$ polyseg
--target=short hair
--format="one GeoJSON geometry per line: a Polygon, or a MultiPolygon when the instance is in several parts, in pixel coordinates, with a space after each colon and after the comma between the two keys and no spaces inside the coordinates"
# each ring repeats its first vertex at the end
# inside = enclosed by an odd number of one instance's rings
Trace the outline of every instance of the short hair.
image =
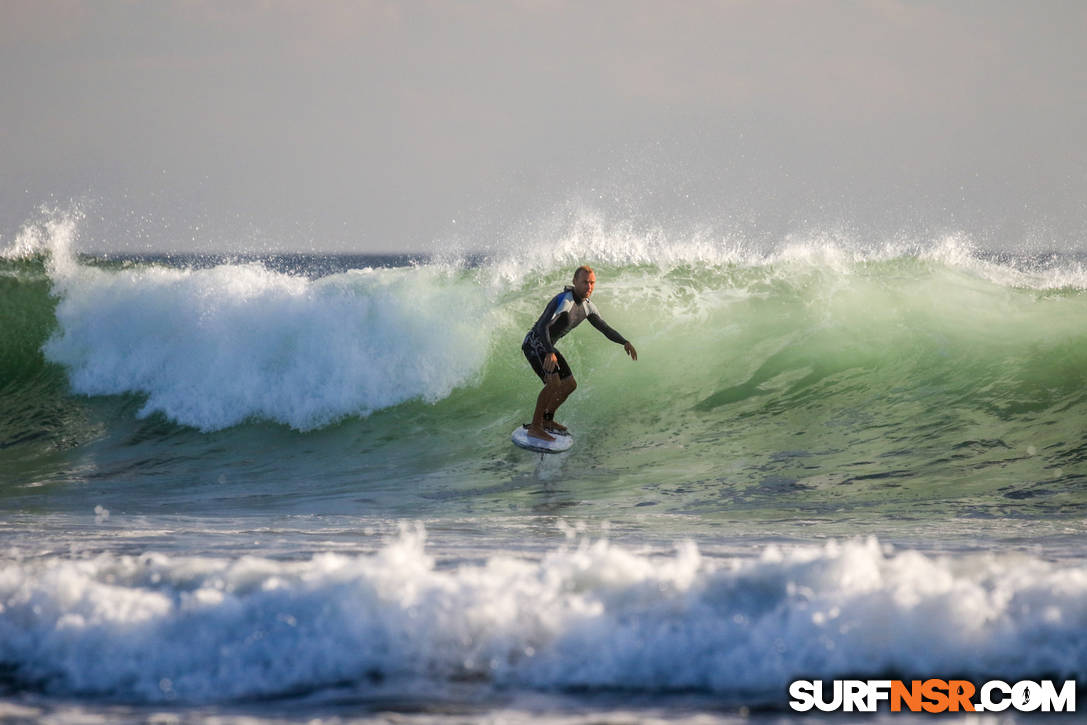
{"type": "Polygon", "coordinates": [[[573,280],[576,281],[581,274],[587,275],[591,273],[595,274],[594,270],[588,265],[580,265],[575,271],[573,276],[573,280]]]}

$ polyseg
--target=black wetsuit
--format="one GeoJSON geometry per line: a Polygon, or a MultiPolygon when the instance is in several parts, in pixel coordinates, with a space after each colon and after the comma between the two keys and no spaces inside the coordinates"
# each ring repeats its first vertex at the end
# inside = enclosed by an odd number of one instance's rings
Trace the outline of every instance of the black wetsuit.
{"type": "Polygon", "coordinates": [[[538,376],[546,383],[546,375],[543,365],[543,359],[550,353],[555,353],[558,363],[557,371],[561,380],[571,377],[572,373],[566,361],[554,346],[555,342],[586,319],[610,340],[619,344],[627,345],[627,340],[603,321],[591,300],[577,298],[572,287],[568,286],[550,301],[542,314],[524,339],[522,347],[523,353],[538,376]]]}

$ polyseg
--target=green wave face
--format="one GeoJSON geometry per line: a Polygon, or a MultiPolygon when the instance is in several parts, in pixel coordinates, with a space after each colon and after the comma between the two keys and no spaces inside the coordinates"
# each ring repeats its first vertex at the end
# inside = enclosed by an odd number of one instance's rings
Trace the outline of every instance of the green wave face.
{"type": "MultiPolygon", "coordinates": [[[[637,345],[638,363],[585,324],[559,343],[580,385],[558,417],[576,431],[578,443],[554,473],[582,500],[705,515],[831,516],[867,508],[893,517],[1083,514],[1087,468],[1087,294],[1081,285],[1047,282],[996,263],[963,263],[916,255],[834,258],[786,256],[659,264],[641,260],[600,260],[595,301],[607,321],[637,345]]],[[[305,495],[325,497],[371,485],[394,491],[497,491],[501,500],[535,460],[508,444],[509,431],[528,418],[539,384],[520,353],[520,340],[550,297],[565,285],[573,266],[565,258],[538,268],[516,269],[488,261],[479,266],[425,266],[293,281],[224,264],[204,278],[106,265],[59,281],[42,260],[3,261],[3,427],[0,454],[12,485],[78,479],[92,457],[99,475],[140,482],[234,476],[271,490],[298,475],[317,482],[305,495]],[[174,345],[169,359],[223,350],[249,327],[260,329],[253,379],[225,375],[219,390],[229,398],[243,384],[279,399],[225,426],[194,426],[155,397],[205,379],[160,379],[149,373],[126,384],[120,355],[100,355],[93,333],[107,309],[126,333],[143,324],[145,332],[124,340],[136,352],[174,345]],[[186,284],[214,302],[202,311],[232,310],[185,337],[186,284]],[[343,339],[375,338],[362,356],[344,358],[341,328],[356,316],[373,322],[343,339]],[[329,414],[302,428],[260,410],[288,410],[294,401],[329,414]],[[404,391],[399,397],[367,398],[366,376],[376,370],[404,391]],[[308,363],[327,377],[345,372],[341,388],[314,403],[320,381],[304,379],[308,363]],[[238,280],[262,286],[252,309],[237,301],[238,280]],[[110,395],[78,386],[94,374],[111,381],[110,395]],[[411,371],[416,389],[395,378],[400,369],[411,371]],[[384,326],[389,303],[400,316],[393,327],[384,326]],[[454,342],[431,344],[442,328],[454,342]],[[313,317],[333,304],[336,315],[313,317]]]]}
{"type": "Polygon", "coordinates": [[[960,511],[1028,502],[1037,507],[1081,506],[1087,424],[1084,390],[1087,341],[1083,331],[1087,299],[1080,291],[1042,291],[1004,286],[943,265],[895,259],[836,270],[806,267],[674,272],[664,278],[650,304],[636,302],[615,322],[624,330],[650,319],[652,332],[640,346],[642,361],[631,372],[592,354],[606,372],[590,426],[607,431],[599,446],[608,449],[630,438],[639,447],[622,455],[631,477],[644,486],[654,478],[691,485],[731,506],[779,508],[783,499],[803,508],[883,506],[893,499],[905,508],[953,505],[960,511]]]}
{"type": "Polygon", "coordinates": [[[57,452],[76,447],[94,435],[79,402],[70,397],[64,369],[47,362],[41,348],[56,328],[55,301],[50,295],[50,281],[40,259],[0,260],[0,406],[0,464],[13,478],[32,479],[53,474],[57,465],[63,468],[65,464],[56,457],[57,452]]]}

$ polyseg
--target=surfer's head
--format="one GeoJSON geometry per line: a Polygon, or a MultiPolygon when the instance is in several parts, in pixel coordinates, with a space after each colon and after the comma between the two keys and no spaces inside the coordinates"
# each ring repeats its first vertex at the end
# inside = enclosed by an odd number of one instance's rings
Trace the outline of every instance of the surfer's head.
{"type": "Polygon", "coordinates": [[[596,280],[595,273],[592,268],[587,265],[582,265],[576,269],[573,278],[573,289],[576,296],[580,299],[586,299],[590,297],[595,286],[596,280]]]}

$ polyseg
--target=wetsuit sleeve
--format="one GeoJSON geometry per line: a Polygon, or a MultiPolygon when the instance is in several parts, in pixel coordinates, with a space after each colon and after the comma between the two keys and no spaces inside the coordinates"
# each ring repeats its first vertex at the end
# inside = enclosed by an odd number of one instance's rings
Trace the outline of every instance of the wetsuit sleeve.
{"type": "MultiPolygon", "coordinates": [[[[551,300],[533,327],[531,332],[542,342],[548,352],[556,352],[550,334],[550,328],[552,324],[552,319],[558,307],[559,301],[562,297],[561,293],[551,300]]],[[[563,315],[568,316],[568,312],[563,312],[555,322],[564,325],[565,321],[563,315]]]]}
{"type": "Polygon", "coordinates": [[[616,343],[625,345],[628,342],[622,335],[612,328],[594,311],[588,315],[586,319],[598,330],[604,334],[608,339],[616,343]]]}

